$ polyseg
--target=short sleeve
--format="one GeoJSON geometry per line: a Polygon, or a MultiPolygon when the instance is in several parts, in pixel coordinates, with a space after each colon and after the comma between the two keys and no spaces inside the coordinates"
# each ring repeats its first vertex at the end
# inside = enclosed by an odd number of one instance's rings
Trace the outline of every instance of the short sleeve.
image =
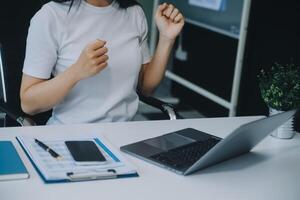
{"type": "Polygon", "coordinates": [[[146,17],[144,13],[144,12],[140,6],[137,6],[138,14],[138,23],[140,34],[140,38],[139,43],[142,55],[142,58],[143,64],[149,63],[151,60],[151,56],[148,43],[148,26],[146,17]]]}
{"type": "Polygon", "coordinates": [[[51,74],[57,60],[58,43],[55,34],[56,27],[55,22],[53,15],[51,16],[51,12],[48,8],[44,6],[41,10],[39,10],[31,20],[27,38],[26,51],[25,59],[23,69],[23,73],[37,78],[44,79],[49,79],[51,76],[51,74]]]}

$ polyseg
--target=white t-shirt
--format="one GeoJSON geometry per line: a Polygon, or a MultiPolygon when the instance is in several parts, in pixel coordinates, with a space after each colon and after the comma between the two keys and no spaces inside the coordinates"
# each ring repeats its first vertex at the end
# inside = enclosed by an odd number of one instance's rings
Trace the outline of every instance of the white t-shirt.
{"type": "Polygon", "coordinates": [[[24,64],[23,73],[41,79],[49,79],[51,75],[55,76],[61,73],[76,62],[86,45],[98,39],[107,41],[108,54],[109,58],[108,65],[105,69],[95,76],[80,81],[76,85],[58,105],[54,107],[53,112],[48,124],[71,124],[104,122],[127,121],[132,119],[136,112],[138,107],[138,98],[136,91],[139,73],[142,65],[150,61],[150,55],[147,43],[147,24],[145,16],[141,7],[137,6],[130,7],[126,9],[119,8],[118,3],[112,2],[108,7],[95,7],[82,0],[79,7],[75,4],[68,14],[69,4],[64,4],[52,2],[45,4],[36,14],[31,21],[27,41],[26,56],[24,64]]]}

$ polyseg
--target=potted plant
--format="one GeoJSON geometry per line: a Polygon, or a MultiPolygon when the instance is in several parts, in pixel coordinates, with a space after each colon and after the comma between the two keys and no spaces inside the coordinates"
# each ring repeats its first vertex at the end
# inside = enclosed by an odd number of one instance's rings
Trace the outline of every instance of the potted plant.
{"type": "MultiPolygon", "coordinates": [[[[261,92],[262,98],[268,106],[270,111],[270,115],[300,107],[300,68],[293,63],[284,65],[279,64],[275,63],[270,70],[261,70],[258,76],[259,81],[259,85],[261,92]]],[[[274,136],[280,138],[288,139],[293,137],[294,135],[293,119],[291,119],[271,134],[274,136]]]]}

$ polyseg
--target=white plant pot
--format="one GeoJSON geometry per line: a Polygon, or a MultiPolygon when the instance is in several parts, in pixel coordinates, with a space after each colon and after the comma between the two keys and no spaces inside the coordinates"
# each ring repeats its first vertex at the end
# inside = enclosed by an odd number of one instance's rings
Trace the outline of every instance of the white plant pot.
{"type": "MultiPolygon", "coordinates": [[[[279,127],[271,133],[271,136],[282,139],[291,139],[293,138],[295,134],[294,127],[294,117],[292,117],[292,118],[279,127]]],[[[284,112],[283,111],[279,111],[272,108],[269,108],[270,117],[272,115],[274,115],[280,113],[284,112]]]]}

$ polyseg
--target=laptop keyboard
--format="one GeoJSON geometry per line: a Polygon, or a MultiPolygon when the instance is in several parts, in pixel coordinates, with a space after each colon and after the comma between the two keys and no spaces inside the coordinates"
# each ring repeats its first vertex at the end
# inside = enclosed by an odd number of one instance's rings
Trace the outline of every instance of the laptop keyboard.
{"type": "Polygon", "coordinates": [[[203,141],[199,141],[186,145],[164,152],[151,156],[151,158],[161,163],[176,169],[184,169],[189,167],[192,165],[199,159],[214,146],[221,140],[219,140],[214,138],[210,138],[207,140],[203,141]]]}

